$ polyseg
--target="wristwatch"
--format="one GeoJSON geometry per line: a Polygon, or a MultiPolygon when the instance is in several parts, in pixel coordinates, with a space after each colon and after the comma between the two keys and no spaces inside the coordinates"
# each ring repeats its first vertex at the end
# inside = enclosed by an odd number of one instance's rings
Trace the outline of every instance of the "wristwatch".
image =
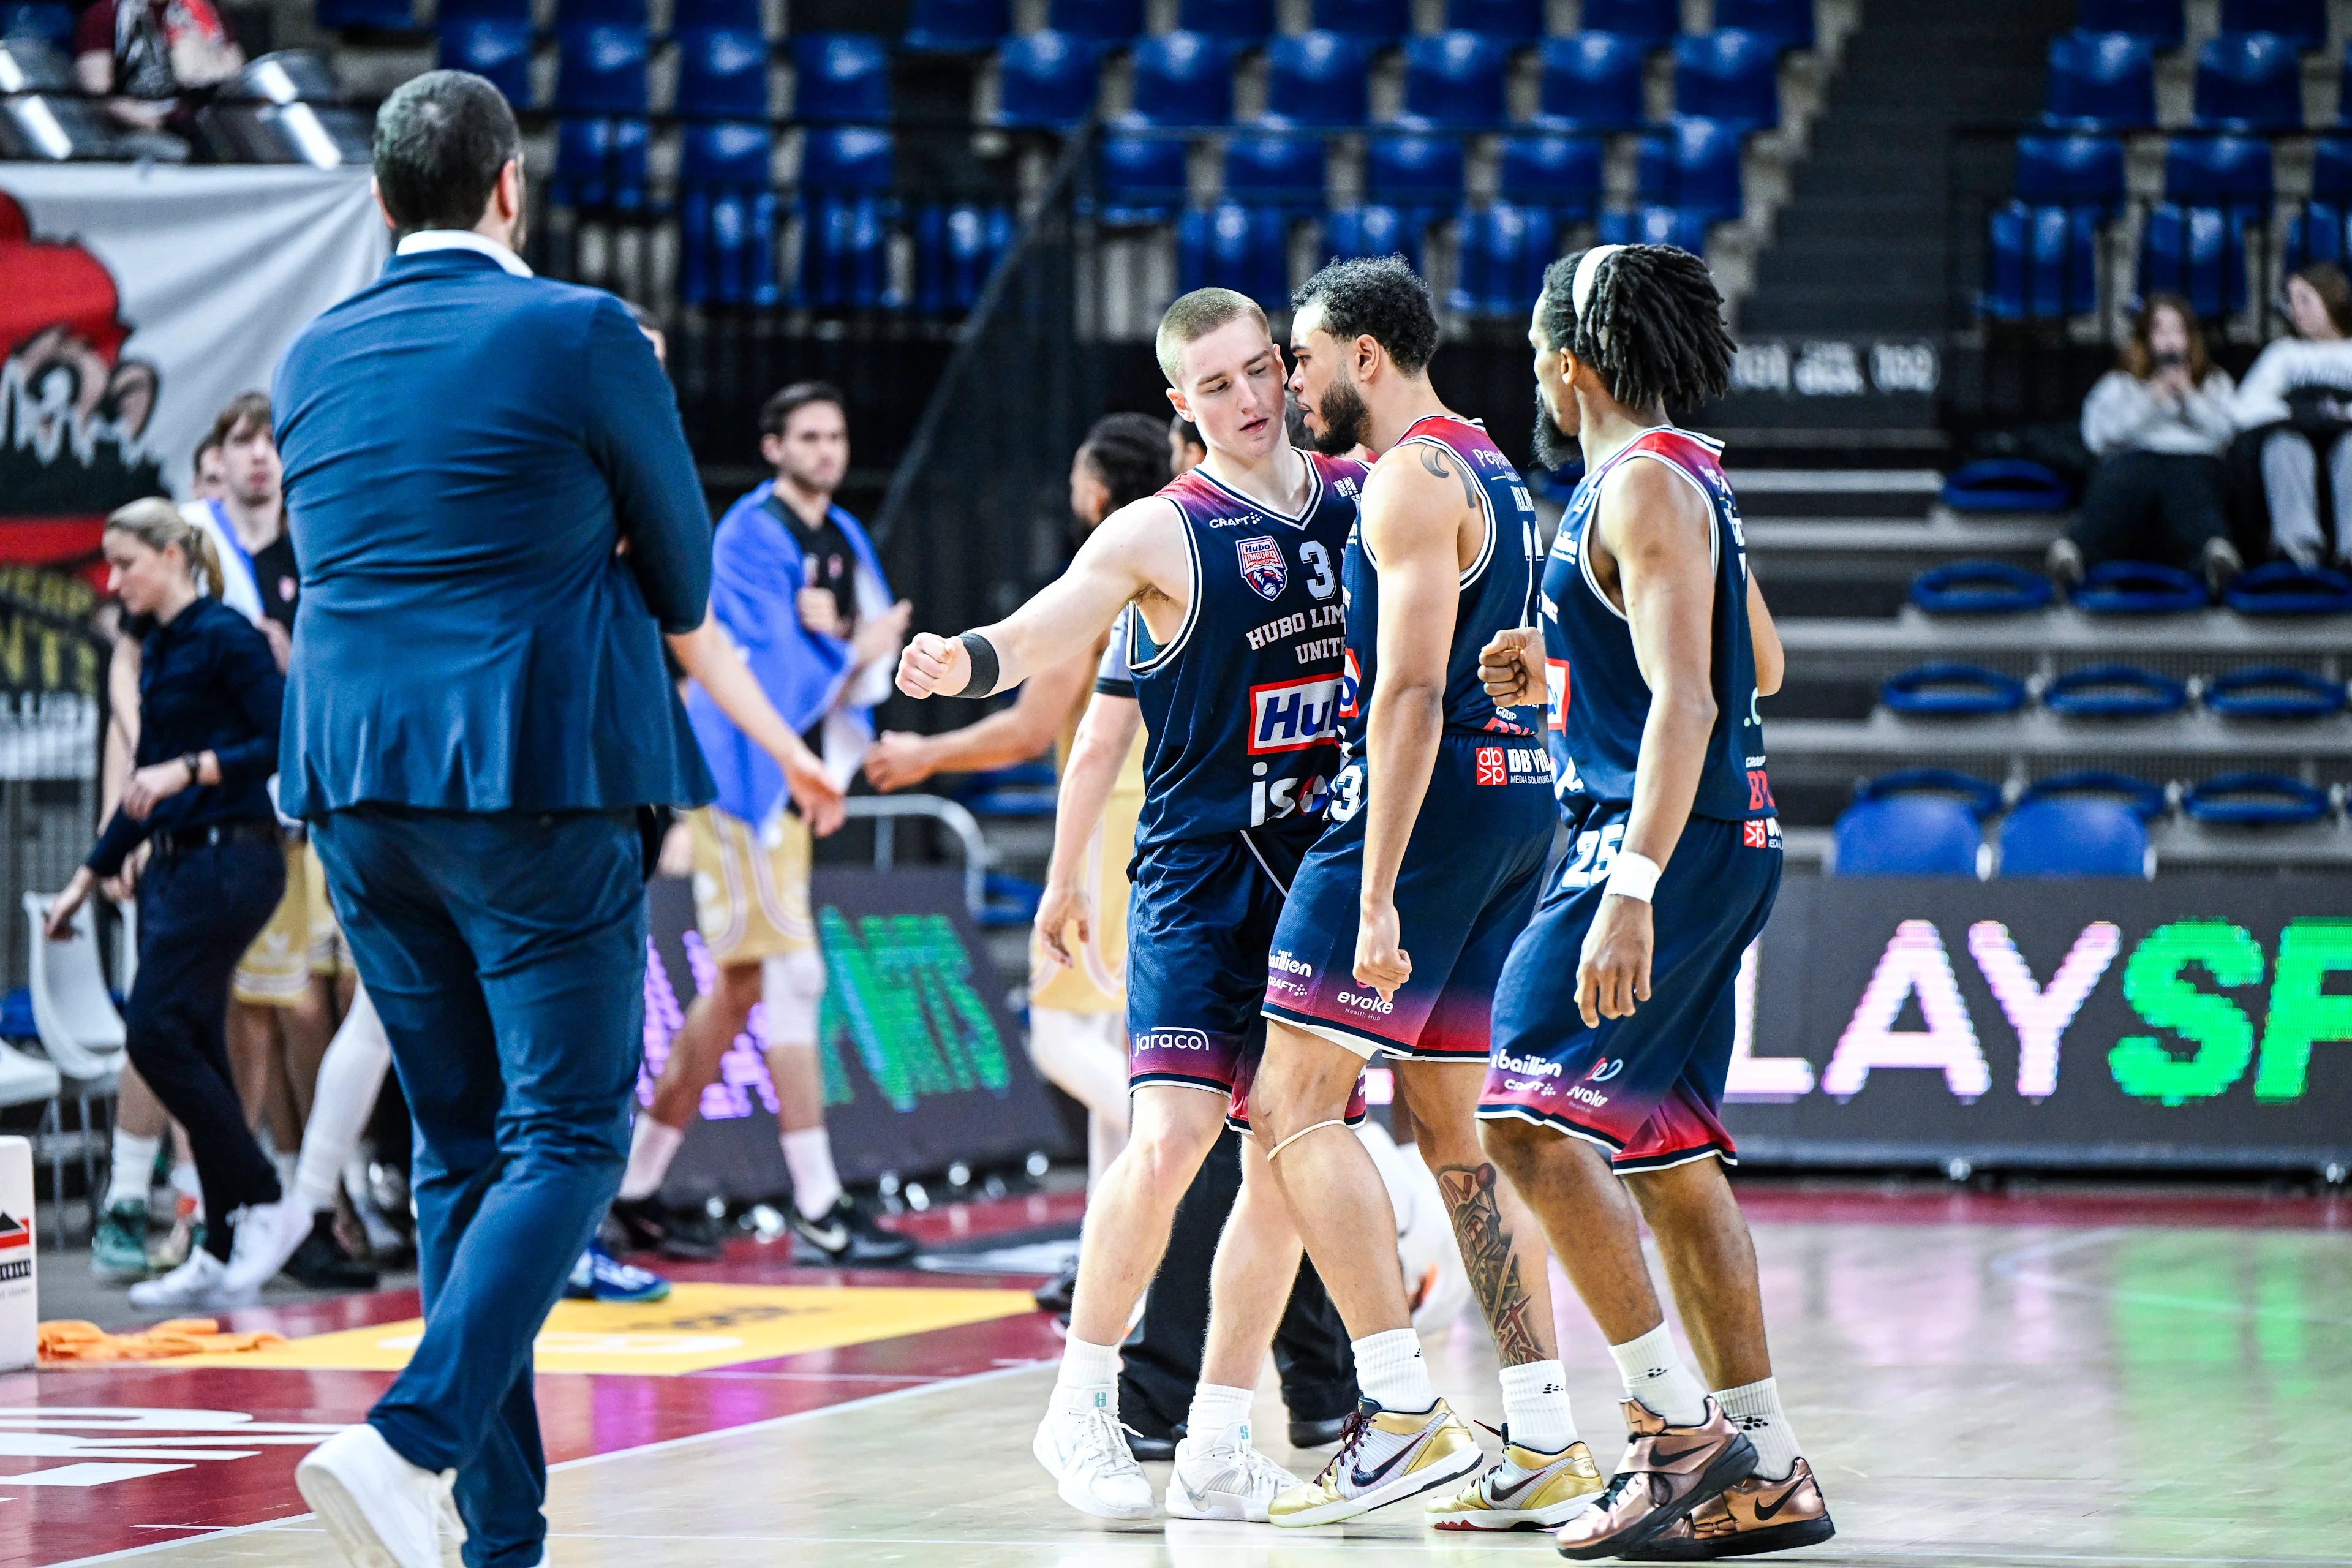
{"type": "Polygon", "coordinates": [[[201,752],[192,752],[183,755],[179,760],[188,772],[190,787],[201,785],[201,752]]]}

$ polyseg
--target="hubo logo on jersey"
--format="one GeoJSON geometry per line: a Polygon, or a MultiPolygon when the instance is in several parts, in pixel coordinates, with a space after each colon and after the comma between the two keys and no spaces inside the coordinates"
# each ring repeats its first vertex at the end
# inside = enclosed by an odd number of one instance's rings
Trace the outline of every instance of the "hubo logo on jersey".
{"type": "Polygon", "coordinates": [[[1277,542],[1269,536],[1258,535],[1235,541],[1241,574],[1249,586],[1269,602],[1278,598],[1286,585],[1288,575],[1286,562],[1277,542]]]}
{"type": "Polygon", "coordinates": [[[1338,718],[1348,719],[1358,717],[1361,677],[1360,665],[1353,648],[1343,650],[1343,668],[1339,680],[1338,695],[1338,718]]]}
{"type": "Polygon", "coordinates": [[[1252,722],[1249,752],[1253,754],[1291,752],[1334,740],[1343,677],[1336,675],[1254,686],[1251,689],[1252,722]]]}

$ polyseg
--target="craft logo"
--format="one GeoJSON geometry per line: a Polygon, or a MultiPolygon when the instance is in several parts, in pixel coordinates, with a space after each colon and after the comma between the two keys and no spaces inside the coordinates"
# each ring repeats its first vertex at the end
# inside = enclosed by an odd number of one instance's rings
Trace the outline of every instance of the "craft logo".
{"type": "Polygon", "coordinates": [[[1329,742],[1335,731],[1342,677],[1330,676],[1255,686],[1251,689],[1252,725],[1249,751],[1254,754],[1294,751],[1329,742]]]}
{"type": "Polygon", "coordinates": [[[1287,584],[1287,564],[1277,542],[1269,536],[1258,535],[1235,541],[1240,570],[1246,584],[1262,597],[1269,601],[1277,599],[1287,584]]]}
{"type": "Polygon", "coordinates": [[[1479,785],[1505,785],[1509,782],[1504,750],[1499,747],[1479,747],[1475,753],[1475,784],[1479,785]]]}

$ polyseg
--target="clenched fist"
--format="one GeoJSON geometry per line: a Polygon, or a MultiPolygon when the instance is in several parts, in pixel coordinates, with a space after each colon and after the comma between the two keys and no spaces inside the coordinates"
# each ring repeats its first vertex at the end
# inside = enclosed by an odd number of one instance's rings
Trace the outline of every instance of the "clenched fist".
{"type": "Polygon", "coordinates": [[[1479,674],[1486,692],[1501,708],[1547,700],[1541,631],[1538,628],[1521,627],[1500,630],[1480,652],[1479,674]]]}
{"type": "Polygon", "coordinates": [[[961,639],[919,632],[909,640],[901,656],[897,679],[898,689],[918,700],[933,695],[952,696],[961,694],[970,682],[971,668],[969,655],[961,639]]]}

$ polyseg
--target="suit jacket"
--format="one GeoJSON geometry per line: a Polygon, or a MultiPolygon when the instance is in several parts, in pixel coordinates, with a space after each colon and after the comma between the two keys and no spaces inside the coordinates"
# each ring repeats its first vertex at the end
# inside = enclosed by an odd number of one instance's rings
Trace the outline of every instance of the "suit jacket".
{"type": "Polygon", "coordinates": [[[490,256],[455,248],[393,258],[378,282],[323,313],[288,349],[272,387],[289,525],[302,581],[281,738],[280,803],[289,814],[310,817],[367,802],[458,811],[614,809],[709,802],[714,789],[663,662],[658,633],[698,626],[709,605],[712,530],[670,387],[646,342],[617,298],[596,290],[505,272],[490,256]]]}

